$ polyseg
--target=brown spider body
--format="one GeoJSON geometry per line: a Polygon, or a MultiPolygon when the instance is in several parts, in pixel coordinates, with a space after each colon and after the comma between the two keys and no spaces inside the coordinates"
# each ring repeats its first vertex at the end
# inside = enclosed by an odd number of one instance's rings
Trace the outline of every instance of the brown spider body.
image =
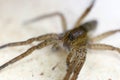
{"type": "Polygon", "coordinates": [[[77,46],[85,42],[86,44],[87,38],[87,32],[84,28],[80,27],[79,27],[77,28],[76,28],[72,30],[67,32],[64,37],[63,41],[63,45],[69,49],[74,48],[72,47],[77,46]]]}
{"type": "Polygon", "coordinates": [[[64,16],[63,15],[63,14],[57,12],[52,14],[50,14],[43,16],[38,17],[27,22],[26,24],[39,20],[44,18],[53,16],[58,15],[61,19],[63,27],[63,33],[59,34],[54,33],[42,35],[37,37],[31,38],[25,41],[9,43],[4,45],[0,46],[0,49],[8,47],[18,46],[31,44],[32,42],[36,41],[41,42],[37,45],[33,46],[26,51],[20,55],[16,57],[11,60],[0,66],[0,70],[4,69],[6,67],[11,64],[16,63],[14,62],[18,61],[31,54],[34,50],[43,48],[49,45],[53,45],[54,46],[52,47],[57,49],[59,46],[60,48],[59,43],[63,42],[63,48],[69,53],[67,57],[66,62],[68,69],[67,67],[67,72],[63,80],[76,80],[80,71],[81,70],[86,58],[87,49],[105,50],[114,50],[119,52],[120,54],[120,48],[115,47],[110,45],[104,44],[99,44],[94,42],[96,42],[107,37],[108,37],[113,34],[117,32],[120,32],[120,30],[115,30],[107,32],[97,36],[98,37],[91,38],[88,34],[88,32],[95,29],[97,24],[97,21],[93,20],[83,24],[81,24],[81,22],[86,16],[90,11],[94,4],[95,0],[93,0],[92,4],[87,8],[83,14],[77,21],[73,29],[67,31],[66,21],[64,16]]]}
{"type": "MultiPolygon", "coordinates": [[[[87,46],[89,43],[88,44],[89,39],[88,37],[88,33],[90,30],[95,28],[97,24],[98,23],[94,20],[83,24],[78,27],[76,27],[76,28],[66,32],[63,38],[63,46],[67,48],[69,52],[69,55],[68,55],[66,63],[67,63],[69,69],[69,67],[73,67],[72,68],[69,72],[69,74],[66,74],[66,78],[65,76],[64,80],[68,80],[69,79],[71,75],[70,73],[74,72],[73,76],[74,75],[78,75],[79,71],[77,67],[83,67],[78,65],[83,65],[86,57],[87,50],[87,46]],[[87,27],[91,27],[90,29],[87,27]]],[[[77,78],[77,76],[72,78],[76,78],[75,79],[71,79],[71,80],[75,80],[77,78]]]]}
{"type": "Polygon", "coordinates": [[[63,39],[63,45],[67,47],[69,49],[76,46],[80,46],[80,44],[84,44],[88,42],[88,37],[87,33],[96,27],[97,23],[97,21],[93,20],[94,21],[90,21],[81,25],[78,27],[66,32],[63,39]],[[89,28],[90,28],[90,29],[89,30],[89,28]]]}

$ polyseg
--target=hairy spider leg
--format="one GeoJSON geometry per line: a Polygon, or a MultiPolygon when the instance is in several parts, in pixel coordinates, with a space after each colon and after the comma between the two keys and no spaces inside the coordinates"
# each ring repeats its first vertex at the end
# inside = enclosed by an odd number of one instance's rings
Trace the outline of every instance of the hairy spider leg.
{"type": "Polygon", "coordinates": [[[55,13],[48,14],[41,16],[39,16],[35,18],[24,23],[25,25],[28,24],[32,23],[33,22],[39,21],[39,20],[51,17],[58,16],[60,17],[62,24],[62,28],[64,33],[67,29],[67,25],[66,20],[63,14],[59,12],[53,12],[55,13]]]}
{"type": "Polygon", "coordinates": [[[40,49],[47,46],[52,44],[57,41],[59,40],[53,39],[49,40],[46,40],[42,42],[37,45],[30,48],[25,52],[18,56],[7,62],[1,66],[0,65],[0,70],[1,70],[10,65],[11,64],[15,63],[15,62],[20,60],[29,55],[32,54],[33,51],[37,49],[40,49]]]}
{"type": "Polygon", "coordinates": [[[72,57],[73,59],[74,53],[72,52],[71,54],[71,51],[67,57],[66,62],[68,68],[69,66],[69,65],[71,61],[72,57]]]}
{"type": "Polygon", "coordinates": [[[79,60],[77,65],[76,66],[72,77],[71,80],[77,80],[78,76],[78,75],[80,72],[84,64],[85,60],[85,57],[84,59],[80,60],[82,59],[79,60]]]}
{"type": "Polygon", "coordinates": [[[79,50],[75,50],[77,51],[77,55],[75,55],[79,58],[77,62],[78,62],[75,67],[73,73],[73,74],[70,80],[76,80],[78,76],[78,75],[82,68],[86,59],[87,50],[85,45],[83,48],[82,46],[79,50]]]}
{"type": "Polygon", "coordinates": [[[40,41],[49,39],[53,39],[58,38],[58,35],[56,34],[48,34],[40,36],[32,38],[31,38],[25,41],[17,42],[10,43],[0,46],[0,49],[8,47],[19,46],[26,45],[30,44],[35,41],[40,41]]]}
{"type": "Polygon", "coordinates": [[[98,50],[107,50],[116,51],[120,53],[120,48],[109,45],[105,44],[90,44],[89,43],[88,48],[98,50]]]}
{"type": "Polygon", "coordinates": [[[75,49],[70,52],[71,54],[68,55],[68,56],[72,54],[74,54],[71,58],[70,56],[70,61],[69,62],[71,63],[69,63],[67,72],[64,78],[64,80],[75,80],[77,78],[78,74],[82,67],[84,63],[86,56],[87,51],[86,53],[86,47],[85,46],[81,46],[80,48],[75,49]],[[84,61],[83,62],[83,60],[84,60],[84,61]]]}
{"type": "Polygon", "coordinates": [[[74,27],[78,27],[81,23],[82,21],[88,14],[91,10],[94,5],[95,1],[96,0],[93,0],[91,5],[83,12],[82,16],[78,18],[77,22],[75,23],[74,27]]]}
{"type": "Polygon", "coordinates": [[[103,33],[95,37],[90,39],[90,42],[96,42],[108,37],[118,32],[120,32],[120,29],[116,30],[114,30],[103,33]]]}
{"type": "MultiPolygon", "coordinates": [[[[74,56],[71,62],[68,67],[67,72],[63,80],[69,80],[74,69],[76,64],[78,63],[76,62],[80,59],[76,57],[78,56],[74,56]]],[[[72,53],[72,52],[71,51],[71,53],[72,53]]],[[[74,52],[73,51],[73,53],[74,53],[74,52]]]]}

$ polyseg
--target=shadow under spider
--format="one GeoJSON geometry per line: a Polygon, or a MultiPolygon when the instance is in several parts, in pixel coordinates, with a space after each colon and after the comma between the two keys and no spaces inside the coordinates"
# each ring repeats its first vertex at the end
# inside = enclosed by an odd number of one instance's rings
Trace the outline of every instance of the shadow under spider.
{"type": "Polygon", "coordinates": [[[76,80],[81,69],[84,64],[86,57],[87,49],[103,50],[107,50],[116,51],[120,53],[120,48],[115,47],[111,45],[96,43],[97,42],[116,33],[116,32],[120,32],[120,28],[119,30],[115,30],[109,31],[95,37],[91,38],[91,37],[87,35],[89,31],[91,31],[95,29],[97,25],[97,21],[96,20],[92,20],[87,22],[83,24],[81,24],[82,20],[86,17],[91,10],[94,4],[95,0],[93,0],[91,4],[84,12],[81,17],[80,16],[74,26],[74,28],[70,30],[67,30],[67,27],[66,20],[63,14],[58,12],[50,14],[49,14],[42,16],[36,18],[24,23],[24,24],[28,24],[32,22],[33,22],[46,18],[55,16],[59,16],[61,19],[63,31],[63,33],[57,34],[58,33],[53,33],[47,34],[40,36],[32,38],[29,39],[25,41],[9,43],[4,45],[0,46],[0,49],[8,47],[20,46],[25,45],[31,44],[32,42],[36,41],[41,42],[30,48],[26,51],[20,55],[16,57],[11,60],[0,66],[0,70],[4,69],[6,67],[11,64],[16,63],[14,62],[18,61],[31,54],[34,50],[43,48],[50,45],[53,45],[53,48],[57,50],[58,49],[60,48],[59,44],[61,43],[63,44],[63,48],[65,48],[68,53],[69,51],[69,53],[66,60],[67,67],[67,71],[65,76],[64,76],[63,80],[76,80]]]}

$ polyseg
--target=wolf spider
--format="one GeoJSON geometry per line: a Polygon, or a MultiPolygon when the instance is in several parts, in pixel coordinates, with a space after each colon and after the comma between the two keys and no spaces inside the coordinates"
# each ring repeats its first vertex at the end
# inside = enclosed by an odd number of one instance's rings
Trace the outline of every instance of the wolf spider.
{"type": "Polygon", "coordinates": [[[59,44],[61,43],[63,44],[63,48],[69,53],[66,60],[67,68],[67,72],[63,80],[76,80],[81,69],[85,61],[86,57],[87,49],[104,50],[109,50],[113,51],[114,50],[119,52],[120,54],[120,48],[115,47],[110,45],[104,44],[94,43],[96,42],[110,36],[111,35],[117,32],[120,32],[120,30],[114,30],[104,33],[93,38],[89,38],[91,37],[87,35],[89,31],[94,30],[96,28],[97,22],[96,20],[92,20],[83,24],[81,24],[81,21],[85,18],[92,8],[94,4],[95,0],[93,0],[93,1],[90,6],[86,9],[82,15],[77,21],[73,29],[69,30],[67,30],[66,20],[65,19],[64,15],[58,12],[51,14],[46,14],[48,15],[38,17],[27,22],[26,24],[42,19],[48,17],[52,17],[56,15],[60,17],[62,22],[63,28],[63,33],[57,34],[58,33],[53,33],[47,34],[40,36],[32,38],[29,39],[25,41],[9,43],[4,45],[0,46],[0,49],[8,47],[18,46],[31,44],[32,42],[37,41],[42,41],[39,44],[30,48],[26,51],[20,55],[16,57],[11,60],[0,66],[0,71],[11,64],[16,63],[14,62],[18,61],[31,54],[34,50],[43,48],[49,45],[52,45],[55,50],[56,48],[56,50],[61,47],[60,46],[59,44]]]}

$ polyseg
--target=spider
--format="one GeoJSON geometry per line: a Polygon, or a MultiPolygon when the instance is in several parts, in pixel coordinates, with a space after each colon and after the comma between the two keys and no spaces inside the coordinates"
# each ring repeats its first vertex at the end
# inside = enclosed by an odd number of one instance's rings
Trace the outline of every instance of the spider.
{"type": "Polygon", "coordinates": [[[92,38],[89,35],[88,37],[88,32],[93,30],[95,29],[97,25],[97,21],[96,20],[92,20],[82,24],[82,20],[86,17],[91,10],[95,2],[95,0],[93,0],[90,6],[85,10],[80,18],[78,18],[77,22],[75,24],[73,29],[69,30],[67,30],[66,20],[63,14],[62,14],[58,12],[50,14],[44,15],[46,16],[41,16],[33,19],[25,23],[26,24],[42,19],[48,17],[56,16],[56,15],[60,17],[61,19],[63,31],[64,32],[59,34],[55,33],[51,33],[36,37],[31,38],[25,41],[9,43],[4,45],[0,46],[0,49],[8,47],[11,47],[25,45],[31,44],[32,42],[36,41],[41,42],[36,45],[30,48],[26,51],[20,55],[16,57],[11,60],[0,66],[0,70],[4,69],[5,68],[11,64],[15,63],[15,62],[20,60],[29,55],[34,51],[37,49],[40,49],[45,47],[49,45],[52,45],[53,48],[57,50],[57,49],[61,48],[60,43],[61,43],[63,48],[69,53],[66,59],[66,63],[67,67],[66,73],[63,79],[64,80],[76,80],[83,66],[86,59],[87,49],[103,50],[107,50],[116,51],[120,53],[120,48],[115,47],[110,45],[105,44],[101,44],[97,43],[96,42],[101,40],[112,35],[113,34],[117,33],[115,32],[120,32],[120,30],[115,30],[109,31],[97,36],[92,38]]]}

